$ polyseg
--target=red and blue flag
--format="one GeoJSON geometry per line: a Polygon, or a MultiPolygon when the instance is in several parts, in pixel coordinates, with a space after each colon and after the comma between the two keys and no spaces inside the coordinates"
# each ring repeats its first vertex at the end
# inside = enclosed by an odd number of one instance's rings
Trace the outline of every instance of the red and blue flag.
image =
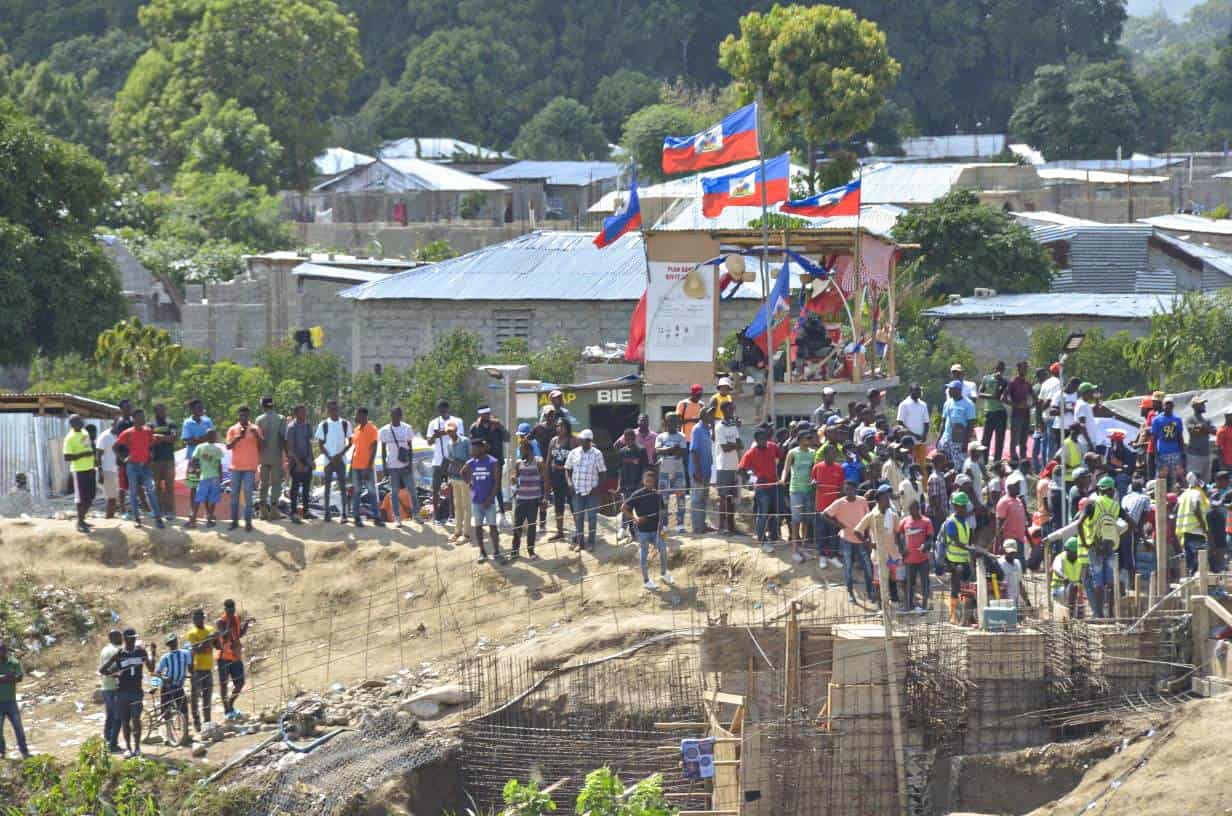
{"type": "Polygon", "coordinates": [[[727,175],[702,178],[703,197],[702,202],[702,214],[708,218],[717,217],[727,206],[761,206],[764,189],[767,204],[774,204],[788,200],[790,167],[789,155],[785,153],[765,162],[764,176],[760,166],[727,175]]]}
{"type": "Polygon", "coordinates": [[[620,208],[611,216],[604,219],[603,228],[595,237],[594,244],[600,249],[609,246],[625,234],[642,226],[642,218],[637,188],[636,171],[631,172],[629,196],[620,208]]]}
{"type": "Polygon", "coordinates": [[[809,217],[826,217],[848,215],[858,215],[861,201],[861,181],[857,179],[845,185],[829,189],[810,197],[785,203],[779,210],[784,213],[809,217]]]}
{"type": "Polygon", "coordinates": [[[706,130],[686,137],[667,136],[664,140],[662,158],[662,168],[664,173],[669,175],[706,170],[758,157],[760,153],[757,128],[757,105],[753,103],[726,116],[721,122],[706,130]]]}

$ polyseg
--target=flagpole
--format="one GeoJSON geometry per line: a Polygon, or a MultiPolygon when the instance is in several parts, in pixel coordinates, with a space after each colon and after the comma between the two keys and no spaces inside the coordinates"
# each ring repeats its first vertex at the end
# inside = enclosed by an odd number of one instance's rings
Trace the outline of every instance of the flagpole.
{"type": "MultiPolygon", "coordinates": [[[[775,425],[774,348],[772,335],[773,323],[770,302],[770,292],[768,262],[769,227],[768,218],[768,200],[766,170],[762,132],[763,93],[759,87],[757,94],[756,124],[758,151],[761,179],[762,233],[762,248],[761,257],[765,328],[767,367],[767,376],[764,402],[767,419],[775,425]]],[[[790,185],[790,163],[788,175],[790,185]]]]}
{"type": "MultiPolygon", "coordinates": [[[[865,300],[865,283],[861,267],[862,239],[861,233],[862,201],[861,195],[861,205],[857,206],[857,218],[855,230],[855,241],[853,271],[858,287],[857,292],[858,296],[855,313],[855,317],[860,321],[858,326],[853,322],[853,334],[862,333],[863,329],[863,315],[862,310],[865,300]]],[[[852,382],[859,383],[863,381],[864,356],[861,352],[855,351],[852,356],[852,382]]],[[[862,193],[862,179],[863,165],[858,163],[858,179],[861,183],[860,188],[862,193]]],[[[863,346],[859,337],[853,335],[853,342],[863,346]]]]}

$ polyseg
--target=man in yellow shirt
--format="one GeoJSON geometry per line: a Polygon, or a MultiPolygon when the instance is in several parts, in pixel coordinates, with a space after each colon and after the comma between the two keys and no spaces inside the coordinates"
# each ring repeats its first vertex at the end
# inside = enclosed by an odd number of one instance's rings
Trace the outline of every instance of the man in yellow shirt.
{"type": "Polygon", "coordinates": [[[71,429],[64,439],[63,446],[63,457],[68,464],[72,473],[75,493],[77,517],[77,531],[88,534],[92,530],[85,520],[96,494],[96,458],[93,440],[84,428],[84,421],[80,415],[74,414],[68,419],[71,429]]]}
{"type": "Polygon", "coordinates": [[[186,634],[192,656],[191,681],[191,690],[192,714],[195,731],[201,731],[202,710],[205,723],[210,723],[215,657],[214,649],[217,645],[217,636],[215,628],[206,624],[204,610],[199,608],[192,612],[192,626],[186,634]]]}
{"type": "Polygon", "coordinates": [[[1201,478],[1192,471],[1186,474],[1187,487],[1181,494],[1178,501],[1175,526],[1176,536],[1183,547],[1189,573],[1196,574],[1198,567],[1198,551],[1208,548],[1210,539],[1207,518],[1210,508],[1210,502],[1203,488],[1201,478]]]}

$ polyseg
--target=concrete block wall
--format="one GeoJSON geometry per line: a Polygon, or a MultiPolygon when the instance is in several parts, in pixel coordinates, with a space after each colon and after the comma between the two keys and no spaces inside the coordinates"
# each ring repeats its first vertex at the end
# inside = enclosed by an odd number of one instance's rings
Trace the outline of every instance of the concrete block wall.
{"type": "Polygon", "coordinates": [[[1093,316],[1083,319],[1042,317],[1034,318],[971,318],[942,320],[942,328],[953,337],[965,343],[974,354],[980,371],[988,369],[1000,359],[1012,367],[1016,361],[1027,358],[1031,334],[1040,326],[1059,324],[1072,332],[1100,328],[1108,337],[1124,329],[1137,338],[1149,333],[1149,319],[1101,318],[1093,316]]]}

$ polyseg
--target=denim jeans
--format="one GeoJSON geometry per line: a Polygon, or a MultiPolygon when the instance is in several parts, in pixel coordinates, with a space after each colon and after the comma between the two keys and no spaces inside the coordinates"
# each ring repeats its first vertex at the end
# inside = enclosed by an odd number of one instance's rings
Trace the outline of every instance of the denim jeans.
{"type": "Polygon", "coordinates": [[[639,545],[639,559],[641,571],[644,582],[649,580],[648,567],[649,548],[652,544],[658,550],[661,576],[667,574],[667,555],[666,548],[660,533],[656,530],[649,532],[638,531],[637,538],[639,545]]]}
{"type": "Polygon", "coordinates": [[[6,702],[0,702],[0,757],[5,753],[4,732],[4,721],[6,717],[12,725],[19,752],[24,755],[28,754],[28,748],[16,700],[6,702]]]}
{"type": "Polygon", "coordinates": [[[369,489],[368,500],[372,519],[379,520],[379,508],[377,498],[377,490],[373,468],[351,468],[351,481],[354,494],[353,499],[353,516],[357,523],[360,519],[360,509],[363,489],[366,485],[369,489]]]}
{"type": "Polygon", "coordinates": [[[839,552],[837,529],[822,513],[818,512],[814,517],[813,540],[820,556],[829,558],[838,556],[839,552]]]}
{"type": "Polygon", "coordinates": [[[767,536],[772,514],[776,511],[776,492],[773,487],[765,488],[758,485],[754,492],[754,505],[756,537],[758,541],[765,541],[767,536]]]}
{"type": "Polygon", "coordinates": [[[703,533],[707,525],[706,513],[707,509],[709,488],[709,480],[703,477],[695,476],[692,481],[692,487],[690,493],[690,510],[692,533],[703,533]]]}
{"type": "Polygon", "coordinates": [[[1044,463],[1047,459],[1046,455],[1044,442],[1045,436],[1037,431],[1031,435],[1032,442],[1030,458],[1033,472],[1038,474],[1043,469],[1044,463]]]}
{"type": "Polygon", "coordinates": [[[676,509],[676,526],[683,526],[685,514],[685,506],[687,493],[684,473],[669,474],[660,472],[658,486],[663,502],[663,510],[660,527],[666,527],[668,522],[669,510],[672,492],[675,492],[677,500],[676,509]]]}
{"type": "Polygon", "coordinates": [[[141,487],[145,490],[153,515],[156,519],[161,518],[161,514],[151,469],[148,464],[141,464],[129,462],[125,465],[128,482],[128,489],[131,511],[135,519],[140,516],[139,494],[141,487]]]}
{"type": "Polygon", "coordinates": [[[598,493],[592,491],[589,495],[582,495],[574,494],[573,499],[573,511],[577,529],[575,535],[575,541],[581,546],[587,525],[589,522],[589,534],[586,541],[593,548],[596,538],[596,529],[599,499],[598,493]]]}
{"type": "Polygon", "coordinates": [[[872,566],[870,554],[868,548],[862,544],[854,544],[844,539],[841,543],[841,548],[843,564],[844,579],[847,590],[852,592],[854,584],[854,559],[858,558],[863,572],[866,594],[871,597],[873,593],[872,572],[872,566]]]}
{"type": "Polygon", "coordinates": [[[105,741],[108,746],[117,745],[121,728],[121,720],[117,700],[117,692],[113,690],[104,690],[102,693],[105,716],[103,733],[105,741]]]}
{"type": "Polygon", "coordinates": [[[239,521],[239,504],[241,491],[243,491],[245,505],[244,510],[244,520],[250,523],[252,519],[252,506],[255,477],[255,471],[237,471],[233,470],[231,476],[231,493],[230,506],[232,523],[239,521]]]}
{"type": "Polygon", "coordinates": [[[418,511],[416,489],[412,469],[409,465],[401,468],[385,468],[388,475],[391,499],[391,509],[393,521],[399,521],[401,517],[400,491],[404,487],[409,494],[411,503],[411,515],[414,519],[418,511]]]}

